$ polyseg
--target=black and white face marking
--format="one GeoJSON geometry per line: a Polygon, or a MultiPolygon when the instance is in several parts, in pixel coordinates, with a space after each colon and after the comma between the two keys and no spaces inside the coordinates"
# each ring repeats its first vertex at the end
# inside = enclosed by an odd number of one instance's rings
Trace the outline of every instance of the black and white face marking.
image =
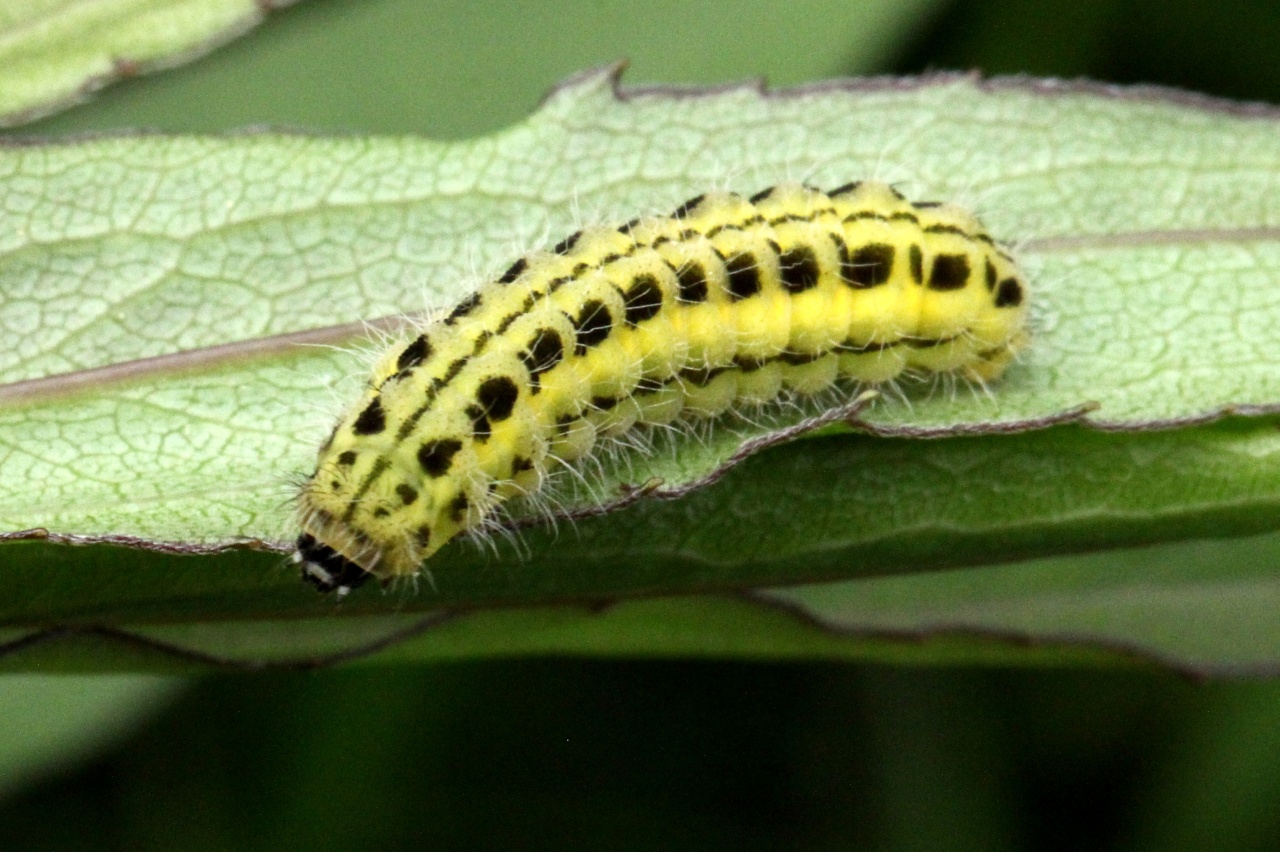
{"type": "Polygon", "coordinates": [[[332,548],[319,542],[311,534],[303,534],[298,537],[295,551],[292,557],[293,562],[300,567],[302,579],[314,585],[321,593],[336,592],[339,599],[369,580],[372,575],[367,571],[338,553],[332,548]]]}

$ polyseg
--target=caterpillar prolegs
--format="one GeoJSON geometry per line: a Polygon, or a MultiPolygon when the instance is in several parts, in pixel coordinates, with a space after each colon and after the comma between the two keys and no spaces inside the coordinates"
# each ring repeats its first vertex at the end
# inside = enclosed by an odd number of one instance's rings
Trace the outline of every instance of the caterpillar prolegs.
{"type": "Polygon", "coordinates": [[[748,198],[721,192],[696,196],[667,216],[642,217],[616,227],[583,228],[548,250],[530,253],[456,305],[445,318],[394,344],[379,358],[363,396],[347,411],[319,451],[316,469],[297,496],[301,533],[294,558],[306,579],[321,590],[344,593],[373,576],[383,580],[414,574],[447,541],[479,524],[511,496],[533,493],[556,465],[581,460],[604,438],[642,425],[716,416],[736,405],[767,403],[785,391],[813,395],[844,379],[867,384],[886,383],[904,372],[956,374],[979,382],[997,378],[1026,341],[1027,290],[1016,263],[969,211],[950,203],[911,203],[886,184],[856,181],[828,192],[797,184],[778,185],[748,198]]]}

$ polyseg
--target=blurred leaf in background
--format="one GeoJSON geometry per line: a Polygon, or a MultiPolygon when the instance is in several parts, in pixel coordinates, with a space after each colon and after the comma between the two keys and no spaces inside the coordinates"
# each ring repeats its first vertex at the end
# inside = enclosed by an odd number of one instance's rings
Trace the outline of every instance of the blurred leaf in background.
{"type": "Polygon", "coordinates": [[[912,36],[921,33],[944,3],[936,0],[811,0],[790,6],[770,0],[742,0],[729,14],[720,3],[661,0],[616,4],[580,0],[536,3],[394,0],[306,0],[301,5],[276,12],[251,38],[233,42],[195,65],[174,72],[132,80],[71,113],[25,127],[22,133],[61,133],[143,127],[175,132],[215,132],[254,124],[367,134],[415,133],[438,139],[467,138],[498,130],[526,118],[553,86],[584,70],[629,60],[629,82],[713,85],[763,77],[776,86],[871,72],[889,62],[912,36]]]}
{"type": "Polygon", "coordinates": [[[63,676],[15,675],[0,679],[0,764],[0,797],[7,796],[25,784],[68,766],[72,766],[135,732],[142,724],[171,703],[172,698],[181,692],[184,683],[179,679],[148,676],[63,676]]]}
{"type": "MultiPolygon", "coordinates": [[[[872,667],[544,661],[378,669],[317,675],[206,679],[147,733],[82,770],[11,795],[0,816],[5,847],[154,848],[603,848],[1258,849],[1280,846],[1280,821],[1273,806],[1280,776],[1280,692],[1271,683],[1200,686],[1141,670],[1074,672],[891,671],[872,667]]],[[[311,0],[270,17],[261,29],[185,69],[120,84],[86,106],[20,130],[56,134],[139,125],[176,131],[213,130],[261,122],[360,132],[408,132],[459,138],[502,127],[529,113],[546,87],[572,72],[623,56],[633,59],[631,82],[717,83],[762,74],[781,84],[877,70],[958,67],[1174,83],[1241,97],[1278,97],[1274,46],[1280,25],[1260,3],[1145,3],[951,3],[765,4],[728,15],[721,4],[434,4],[311,0]]],[[[46,765],[63,760],[70,738],[50,725],[46,765]]],[[[9,680],[17,700],[42,701],[30,682],[9,680]]]]}
{"type": "Polygon", "coordinates": [[[89,4],[72,0],[8,0],[0,9],[0,127],[25,123],[41,115],[66,108],[111,82],[189,62],[255,26],[273,4],[270,0],[106,0],[89,4]]]}
{"type": "Polygon", "coordinates": [[[942,7],[927,29],[885,67],[897,73],[917,73],[933,68],[976,68],[989,75],[1018,74],[1072,78],[1087,77],[1107,82],[1131,84],[1157,83],[1237,99],[1280,102],[1280,54],[1273,49],[1275,34],[1280,31],[1280,5],[1252,0],[1224,0],[1212,4],[1193,0],[1083,0],[1067,3],[1050,0],[957,0],[942,7]]]}

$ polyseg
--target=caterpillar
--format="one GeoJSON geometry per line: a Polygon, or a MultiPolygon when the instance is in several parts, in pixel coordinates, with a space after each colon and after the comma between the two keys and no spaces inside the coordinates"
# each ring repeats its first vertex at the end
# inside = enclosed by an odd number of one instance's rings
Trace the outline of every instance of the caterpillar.
{"type": "Polygon", "coordinates": [[[385,581],[413,574],[450,539],[480,525],[504,500],[534,493],[556,466],[582,460],[601,440],[641,425],[717,416],[735,405],[766,404],[786,393],[813,395],[843,380],[874,386],[904,374],[950,373],[981,383],[998,377],[1027,340],[1027,288],[1015,261],[965,208],[944,202],[911,203],[888,184],[855,181],[826,193],[802,184],[777,185],[748,198],[724,191],[698,195],[667,216],[640,217],[616,227],[591,227],[574,233],[547,251],[532,252],[458,303],[447,316],[394,343],[377,361],[363,396],[343,415],[319,450],[315,472],[304,481],[297,498],[300,533],[293,558],[305,579],[322,591],[344,594],[372,577],[385,581]]]}

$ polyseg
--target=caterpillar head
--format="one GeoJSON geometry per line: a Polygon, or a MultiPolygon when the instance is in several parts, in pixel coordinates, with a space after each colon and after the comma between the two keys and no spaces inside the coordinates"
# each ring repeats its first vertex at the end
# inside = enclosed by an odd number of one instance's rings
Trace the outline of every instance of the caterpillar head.
{"type": "Polygon", "coordinates": [[[394,412],[394,401],[373,391],[346,416],[318,454],[316,470],[301,489],[298,499],[298,518],[301,529],[293,558],[305,580],[321,591],[343,595],[374,577],[385,583],[397,577],[416,574],[423,560],[477,521],[488,502],[483,480],[473,475],[477,465],[471,421],[462,412],[444,411],[435,413],[422,422],[422,436],[399,441],[393,429],[383,424],[376,430],[368,426],[376,418],[368,413],[381,405],[394,412]]]}
{"type": "Polygon", "coordinates": [[[300,568],[302,578],[323,593],[336,592],[340,598],[369,580],[372,574],[328,545],[321,543],[311,533],[303,533],[298,537],[292,560],[300,568]]]}

